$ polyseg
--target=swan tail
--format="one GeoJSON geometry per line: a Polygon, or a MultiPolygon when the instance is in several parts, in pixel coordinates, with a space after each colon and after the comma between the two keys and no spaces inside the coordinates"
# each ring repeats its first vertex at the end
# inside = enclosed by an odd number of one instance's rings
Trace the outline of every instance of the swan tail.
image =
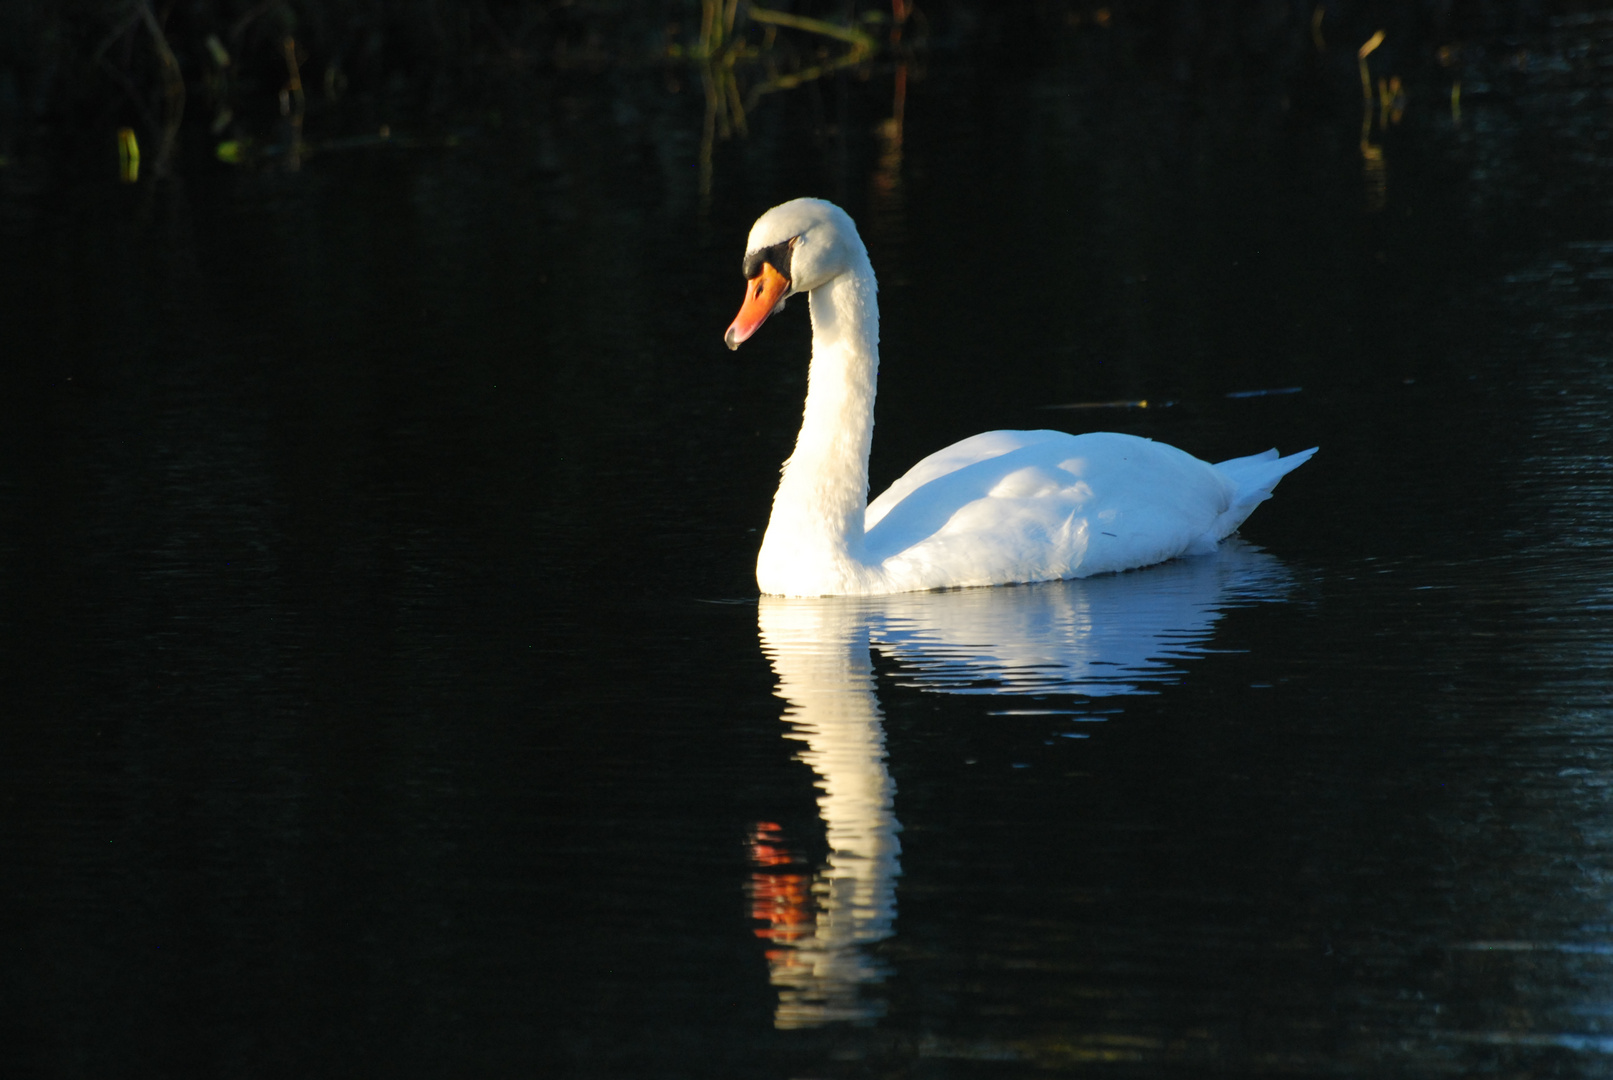
{"type": "Polygon", "coordinates": [[[1271,497],[1275,487],[1284,476],[1310,459],[1319,448],[1312,448],[1286,456],[1280,456],[1275,448],[1255,455],[1231,459],[1216,464],[1214,468],[1233,483],[1235,489],[1230,505],[1215,521],[1211,533],[1215,542],[1223,539],[1238,529],[1260,503],[1271,497]]]}

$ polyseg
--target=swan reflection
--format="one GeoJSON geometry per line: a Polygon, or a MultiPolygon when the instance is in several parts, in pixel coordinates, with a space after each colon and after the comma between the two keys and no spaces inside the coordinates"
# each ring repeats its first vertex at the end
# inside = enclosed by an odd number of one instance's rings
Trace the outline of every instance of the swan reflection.
{"type": "Polygon", "coordinates": [[[882,1015],[885,1006],[866,989],[882,980],[888,969],[867,947],[893,935],[901,843],[870,648],[900,662],[902,685],[954,694],[1069,695],[1070,709],[1013,711],[1077,712],[1091,700],[1147,692],[1181,677],[1181,660],[1207,652],[1215,623],[1230,608],[1283,597],[1290,577],[1277,559],[1234,539],[1215,552],[1131,573],[1072,581],[887,596],[810,599],[760,598],[760,642],[776,676],[789,738],[805,744],[798,757],[814,770],[829,851],[826,863],[812,871],[798,865],[775,824],[761,823],[752,835],[752,907],[780,999],[774,1019],[779,1028],[809,1027],[837,1020],[868,1021],[882,1015]]]}

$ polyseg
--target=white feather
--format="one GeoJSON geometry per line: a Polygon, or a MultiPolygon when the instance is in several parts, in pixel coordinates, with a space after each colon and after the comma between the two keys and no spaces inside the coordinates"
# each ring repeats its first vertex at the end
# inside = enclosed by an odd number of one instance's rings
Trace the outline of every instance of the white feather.
{"type": "Polygon", "coordinates": [[[866,500],[878,358],[877,286],[866,251],[848,215],[823,200],[798,198],[759,217],[749,237],[752,252],[796,239],[791,258],[792,292],[808,292],[814,333],[807,400],[795,451],[786,463],[758,560],[757,579],[763,593],[788,596],[867,595],[1084,577],[1142,567],[1186,554],[1207,552],[1238,527],[1284,476],[1316,451],[1278,457],[1276,450],[1212,465],[1171,446],[1115,432],[1072,435],[1055,431],[995,431],[973,436],[926,457],[870,504],[866,500]]]}

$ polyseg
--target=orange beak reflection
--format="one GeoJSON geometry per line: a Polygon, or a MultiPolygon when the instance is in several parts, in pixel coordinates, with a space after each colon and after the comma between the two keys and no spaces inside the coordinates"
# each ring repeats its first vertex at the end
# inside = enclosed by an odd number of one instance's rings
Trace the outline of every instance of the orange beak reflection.
{"type": "Polygon", "coordinates": [[[736,318],[726,332],[725,341],[731,350],[737,350],[738,346],[752,336],[767,318],[780,307],[790,284],[789,280],[769,263],[764,262],[760,272],[747,282],[744,302],[736,318]]]}

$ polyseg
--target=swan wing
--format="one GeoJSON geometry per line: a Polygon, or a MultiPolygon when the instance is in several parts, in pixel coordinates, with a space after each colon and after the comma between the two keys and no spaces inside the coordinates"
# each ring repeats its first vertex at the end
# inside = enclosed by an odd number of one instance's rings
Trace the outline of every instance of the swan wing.
{"type": "Polygon", "coordinates": [[[1239,485],[1218,468],[1170,446],[1139,437],[1112,433],[992,432],[966,440],[924,460],[871,505],[864,556],[882,567],[892,590],[1032,581],[1085,576],[1140,567],[1215,546],[1217,522],[1238,502],[1239,485]]]}
{"type": "Polygon", "coordinates": [[[1067,433],[1050,430],[1021,431],[999,430],[979,434],[953,444],[922,459],[867,506],[864,529],[872,531],[893,507],[909,497],[914,491],[936,479],[968,466],[1038,443],[1071,437],[1067,433]]]}

